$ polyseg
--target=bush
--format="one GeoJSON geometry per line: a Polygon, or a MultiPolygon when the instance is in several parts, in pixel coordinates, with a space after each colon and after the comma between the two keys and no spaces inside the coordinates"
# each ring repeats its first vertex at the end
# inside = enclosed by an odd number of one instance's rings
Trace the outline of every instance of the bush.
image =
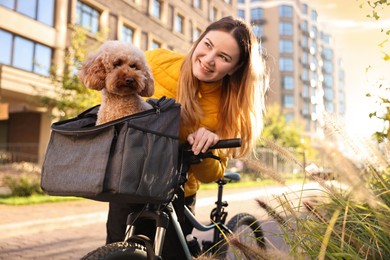
{"type": "Polygon", "coordinates": [[[5,176],[3,181],[6,186],[11,190],[11,195],[14,196],[26,197],[30,196],[34,194],[41,194],[43,193],[40,187],[40,183],[39,178],[37,178],[33,176],[29,176],[26,174],[21,174],[21,175],[13,177],[14,176],[5,176]]]}

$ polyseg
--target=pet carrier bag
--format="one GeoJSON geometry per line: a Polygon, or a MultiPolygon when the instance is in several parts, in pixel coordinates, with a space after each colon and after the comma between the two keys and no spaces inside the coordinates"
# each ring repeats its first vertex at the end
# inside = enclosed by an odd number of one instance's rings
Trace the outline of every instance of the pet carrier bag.
{"type": "Polygon", "coordinates": [[[173,196],[175,189],[178,185],[180,176],[178,169],[178,162],[180,106],[174,99],[160,98],[162,99],[147,99],[154,108],[97,126],[95,124],[99,105],[89,109],[74,118],[52,124],[50,140],[47,148],[42,170],[41,186],[43,191],[50,195],[83,197],[101,201],[112,201],[116,200],[134,203],[161,203],[169,201],[173,196]]]}

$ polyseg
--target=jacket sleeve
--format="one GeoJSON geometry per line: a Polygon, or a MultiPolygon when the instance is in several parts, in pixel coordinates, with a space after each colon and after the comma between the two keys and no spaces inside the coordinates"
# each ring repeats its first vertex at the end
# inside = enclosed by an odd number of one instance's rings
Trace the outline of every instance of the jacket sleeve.
{"type": "Polygon", "coordinates": [[[216,160],[212,158],[207,158],[203,160],[200,164],[197,164],[191,165],[191,171],[198,181],[199,180],[200,182],[207,183],[212,182],[223,177],[227,165],[228,159],[227,157],[221,155],[221,153],[217,150],[213,152],[216,156],[220,157],[220,161],[216,160]]]}

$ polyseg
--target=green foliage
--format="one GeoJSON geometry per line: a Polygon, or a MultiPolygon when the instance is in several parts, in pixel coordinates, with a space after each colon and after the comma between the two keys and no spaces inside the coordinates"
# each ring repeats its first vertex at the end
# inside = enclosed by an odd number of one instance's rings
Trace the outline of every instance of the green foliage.
{"type": "MultiPolygon", "coordinates": [[[[383,109],[383,111],[376,111],[369,114],[370,118],[374,117],[383,121],[384,125],[382,131],[378,131],[373,134],[378,143],[384,143],[388,141],[390,136],[390,100],[386,94],[382,96],[377,96],[380,105],[383,109]]],[[[385,12],[390,4],[390,0],[385,0],[365,1],[357,0],[362,3],[360,3],[359,7],[362,8],[367,5],[371,13],[366,16],[371,19],[378,20],[381,18],[381,12],[385,12]]],[[[389,43],[390,30],[385,31],[384,29],[380,30],[383,32],[386,39],[379,43],[378,46],[383,49],[386,49],[386,44],[390,44],[389,43]]],[[[383,60],[386,62],[390,62],[390,55],[387,49],[381,52],[383,53],[383,60]]],[[[386,86],[384,93],[389,92],[390,88],[386,86]]],[[[381,85],[379,85],[379,89],[384,87],[381,85]]],[[[367,95],[370,96],[370,94],[367,95]]]]}
{"type": "Polygon", "coordinates": [[[41,194],[43,193],[40,187],[40,179],[33,176],[30,176],[26,174],[21,174],[23,175],[15,176],[5,176],[3,181],[6,186],[11,190],[11,195],[14,196],[26,197],[30,196],[34,194],[41,194]]]}
{"type": "Polygon", "coordinates": [[[83,60],[84,60],[88,52],[95,50],[104,38],[103,36],[96,35],[96,40],[89,39],[87,31],[81,27],[75,26],[72,29],[71,44],[65,51],[64,67],[63,71],[59,74],[59,68],[54,66],[51,70],[51,79],[54,86],[53,93],[41,93],[41,100],[42,104],[53,109],[53,115],[56,119],[61,120],[76,116],[78,114],[88,108],[99,103],[100,101],[100,93],[86,88],[80,81],[77,75],[78,68],[83,60]]]}
{"type": "Polygon", "coordinates": [[[296,148],[303,148],[303,131],[302,127],[295,122],[287,122],[284,116],[281,112],[280,107],[276,104],[275,104],[268,107],[263,130],[262,137],[268,140],[273,141],[281,146],[285,147],[296,148]]]}
{"type": "Polygon", "coordinates": [[[62,202],[69,201],[84,200],[84,198],[71,197],[55,196],[51,196],[44,194],[32,194],[31,196],[25,197],[16,196],[4,195],[0,195],[0,204],[17,206],[22,205],[28,205],[46,203],[62,202]]]}
{"type": "MultiPolygon", "coordinates": [[[[378,143],[382,143],[387,141],[390,140],[390,100],[388,97],[384,96],[380,96],[378,95],[374,96],[370,94],[367,94],[367,96],[376,98],[377,99],[377,103],[384,109],[376,111],[375,111],[369,114],[370,119],[371,118],[376,118],[382,120],[383,124],[383,129],[374,133],[374,136],[378,143]]],[[[390,87],[385,87],[385,92],[389,92],[390,91],[390,87]]],[[[380,85],[379,87],[380,89],[384,86],[380,85]]]]}

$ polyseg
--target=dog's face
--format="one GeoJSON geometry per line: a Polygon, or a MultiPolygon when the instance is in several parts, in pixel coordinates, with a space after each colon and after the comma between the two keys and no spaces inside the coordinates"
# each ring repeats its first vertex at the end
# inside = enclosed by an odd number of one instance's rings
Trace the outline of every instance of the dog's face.
{"type": "Polygon", "coordinates": [[[101,90],[105,88],[107,92],[123,96],[137,94],[147,97],[152,95],[154,91],[154,82],[151,71],[147,63],[143,52],[131,44],[118,41],[106,41],[95,55],[91,56],[83,63],[79,72],[80,80],[88,87],[92,89],[101,90]]]}

